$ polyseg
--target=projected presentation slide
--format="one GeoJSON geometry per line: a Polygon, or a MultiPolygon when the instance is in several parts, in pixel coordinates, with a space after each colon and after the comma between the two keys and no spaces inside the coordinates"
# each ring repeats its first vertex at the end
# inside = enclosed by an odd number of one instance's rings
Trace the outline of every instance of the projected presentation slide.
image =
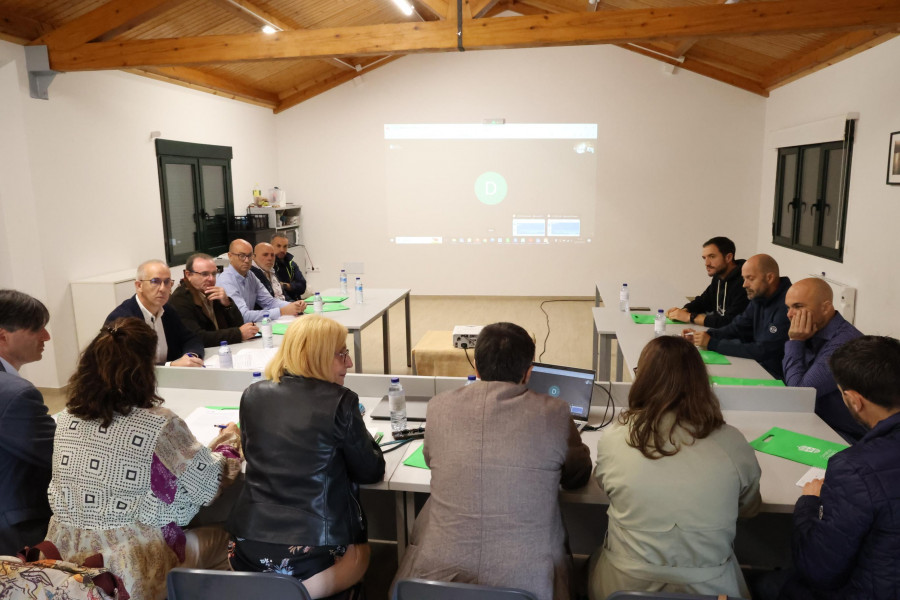
{"type": "Polygon", "coordinates": [[[386,194],[390,242],[399,245],[454,245],[471,244],[550,245],[590,242],[594,234],[597,187],[597,124],[389,124],[384,127],[386,163],[386,194]]]}

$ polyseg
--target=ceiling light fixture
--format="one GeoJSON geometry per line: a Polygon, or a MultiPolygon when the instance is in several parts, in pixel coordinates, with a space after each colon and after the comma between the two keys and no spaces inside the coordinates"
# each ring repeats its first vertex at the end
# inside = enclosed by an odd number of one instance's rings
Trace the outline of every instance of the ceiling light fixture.
{"type": "Polygon", "coordinates": [[[271,34],[269,35],[276,33],[277,29],[271,25],[267,24],[262,27],[262,32],[266,34],[271,34]]]}
{"type": "Polygon", "coordinates": [[[414,10],[412,5],[406,0],[393,0],[397,7],[407,16],[411,16],[414,10]]]}

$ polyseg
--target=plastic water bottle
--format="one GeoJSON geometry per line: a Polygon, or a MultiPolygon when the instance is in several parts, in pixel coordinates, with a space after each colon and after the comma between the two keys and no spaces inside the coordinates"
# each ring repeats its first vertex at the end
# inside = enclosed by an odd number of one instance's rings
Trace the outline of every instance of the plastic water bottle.
{"type": "Polygon", "coordinates": [[[264,315],[260,325],[260,329],[263,341],[263,347],[267,349],[274,347],[272,324],[267,311],[264,315]]]}
{"type": "Polygon", "coordinates": [[[321,296],[320,292],[315,292],[314,299],[314,314],[322,314],[324,311],[324,303],[321,296]]]}
{"type": "Polygon", "coordinates": [[[356,304],[361,304],[364,302],[363,289],[363,285],[360,278],[357,276],[355,283],[356,304]]]}
{"type": "Polygon", "coordinates": [[[628,312],[630,309],[629,292],[627,283],[623,283],[620,291],[619,298],[619,310],[623,312],[628,312]]]}
{"type": "Polygon", "coordinates": [[[252,375],[251,384],[264,380],[261,372],[255,371],[252,375]]]}
{"type": "Polygon", "coordinates": [[[233,368],[233,361],[231,351],[227,342],[223,340],[220,344],[218,352],[219,358],[219,368],[225,369],[229,369],[233,368]]]}
{"type": "Polygon", "coordinates": [[[346,271],[347,270],[341,269],[339,283],[340,281],[340,292],[343,296],[348,294],[348,281],[346,271]]]}
{"type": "Polygon", "coordinates": [[[392,431],[397,431],[406,429],[407,425],[406,400],[404,391],[398,377],[392,377],[388,392],[388,396],[392,431]]]}
{"type": "Polygon", "coordinates": [[[474,375],[468,375],[467,382],[463,385],[467,386],[472,384],[476,382],[476,376],[474,375]]]}
{"type": "Polygon", "coordinates": [[[658,337],[666,335],[666,318],[665,313],[663,309],[659,309],[655,317],[654,322],[654,329],[655,337],[658,337]]]}

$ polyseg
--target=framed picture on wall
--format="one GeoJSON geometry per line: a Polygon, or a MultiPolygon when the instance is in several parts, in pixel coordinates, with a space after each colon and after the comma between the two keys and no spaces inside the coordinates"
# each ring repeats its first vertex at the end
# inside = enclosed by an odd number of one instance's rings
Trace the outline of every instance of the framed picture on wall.
{"type": "Polygon", "coordinates": [[[887,184],[892,185],[900,185],[900,131],[891,134],[890,138],[889,159],[887,178],[887,184]]]}

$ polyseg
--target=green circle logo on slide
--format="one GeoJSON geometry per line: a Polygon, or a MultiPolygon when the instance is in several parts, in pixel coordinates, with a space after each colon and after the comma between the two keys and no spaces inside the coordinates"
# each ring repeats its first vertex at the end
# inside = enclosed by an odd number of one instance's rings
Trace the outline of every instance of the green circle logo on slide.
{"type": "Polygon", "coordinates": [[[504,177],[498,173],[494,172],[485,172],[476,179],[475,186],[475,192],[478,200],[487,205],[494,205],[498,204],[504,200],[507,194],[508,186],[504,177]]]}

